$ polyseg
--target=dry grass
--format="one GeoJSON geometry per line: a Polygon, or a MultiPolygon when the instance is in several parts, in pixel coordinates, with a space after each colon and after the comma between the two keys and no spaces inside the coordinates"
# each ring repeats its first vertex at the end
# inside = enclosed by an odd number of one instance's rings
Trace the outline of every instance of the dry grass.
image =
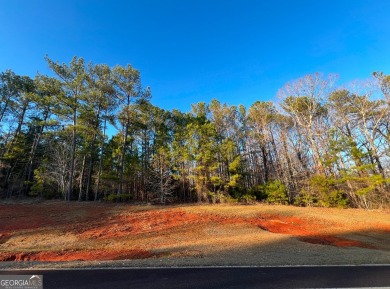
{"type": "Polygon", "coordinates": [[[137,258],[167,259],[193,258],[201,262],[205,258],[212,258],[215,262],[230,263],[260,262],[264,256],[269,256],[294,261],[294,257],[281,255],[299,251],[309,259],[320,254],[339,254],[354,261],[352,248],[357,248],[361,254],[367,254],[358,260],[377,257],[375,262],[390,263],[390,222],[389,213],[385,211],[368,211],[356,209],[302,208],[285,206],[253,205],[192,205],[159,207],[155,206],[134,206],[123,204],[66,203],[54,201],[34,204],[0,204],[0,260],[38,260],[45,261],[130,259],[137,258]]]}

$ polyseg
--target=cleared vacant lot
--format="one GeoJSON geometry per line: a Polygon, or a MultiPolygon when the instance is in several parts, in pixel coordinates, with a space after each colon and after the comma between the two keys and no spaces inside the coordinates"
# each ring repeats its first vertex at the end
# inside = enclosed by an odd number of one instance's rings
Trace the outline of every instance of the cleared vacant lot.
{"type": "Polygon", "coordinates": [[[238,265],[282,265],[305,264],[353,264],[390,263],[390,213],[385,211],[369,211],[353,209],[301,208],[296,207],[259,205],[211,205],[155,206],[141,206],[92,203],[50,201],[32,204],[0,204],[0,262],[1,268],[30,265],[41,266],[88,266],[92,265],[135,266],[238,265]]]}

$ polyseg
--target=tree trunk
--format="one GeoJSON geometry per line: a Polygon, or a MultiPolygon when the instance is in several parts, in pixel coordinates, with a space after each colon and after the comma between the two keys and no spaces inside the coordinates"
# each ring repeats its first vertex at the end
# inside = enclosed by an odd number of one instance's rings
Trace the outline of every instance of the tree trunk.
{"type": "Polygon", "coordinates": [[[76,139],[77,133],[76,129],[77,121],[77,112],[75,108],[73,118],[73,123],[72,142],[71,161],[70,168],[69,179],[68,192],[67,190],[66,200],[70,202],[71,198],[73,190],[73,183],[74,169],[75,163],[76,143],[76,139]]]}
{"type": "Polygon", "coordinates": [[[5,101],[4,107],[0,115],[0,124],[2,120],[7,109],[9,102],[9,98],[7,98],[6,103],[5,101]]]}
{"type": "Polygon", "coordinates": [[[118,195],[119,197],[122,193],[123,189],[123,179],[124,171],[125,153],[127,143],[128,129],[129,123],[126,123],[124,130],[125,130],[124,133],[122,149],[121,155],[120,170],[120,177],[118,191],[118,195]]]}
{"type": "MultiPolygon", "coordinates": [[[[80,201],[82,200],[83,190],[83,183],[85,167],[86,156],[84,155],[83,159],[82,166],[80,174],[79,187],[79,193],[78,200],[80,201]]],[[[87,200],[88,200],[87,196],[86,199],[87,200]]]]}
{"type": "Polygon", "coordinates": [[[318,171],[320,174],[321,175],[325,176],[325,169],[321,160],[320,152],[319,151],[313,135],[310,128],[308,129],[309,133],[309,137],[312,150],[312,154],[314,151],[313,158],[314,162],[316,166],[316,172],[318,171]]]}
{"type": "Polygon", "coordinates": [[[30,152],[30,156],[28,164],[27,172],[26,177],[27,185],[25,189],[25,191],[26,195],[29,191],[31,186],[30,183],[32,181],[32,177],[33,167],[36,151],[37,147],[39,146],[41,137],[43,133],[45,126],[44,124],[46,123],[48,116],[49,112],[45,112],[42,126],[41,127],[39,132],[34,139],[34,141],[30,152]]]}
{"type": "Polygon", "coordinates": [[[262,144],[261,147],[262,159],[264,174],[264,179],[263,181],[265,185],[268,181],[269,177],[268,163],[267,154],[266,150],[265,145],[262,144]]]}
{"type": "Polygon", "coordinates": [[[104,145],[106,129],[106,124],[107,120],[108,119],[104,118],[103,133],[103,135],[101,145],[101,152],[99,158],[99,163],[98,174],[96,184],[95,196],[94,200],[97,201],[100,187],[100,181],[102,170],[102,164],[104,149],[104,145]]]}

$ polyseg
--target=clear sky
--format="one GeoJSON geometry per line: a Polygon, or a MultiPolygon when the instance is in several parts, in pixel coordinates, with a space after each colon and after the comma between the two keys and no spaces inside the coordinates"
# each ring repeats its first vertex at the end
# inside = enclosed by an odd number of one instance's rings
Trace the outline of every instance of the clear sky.
{"type": "Polygon", "coordinates": [[[233,105],[240,104],[249,105],[258,100],[274,100],[277,90],[288,81],[313,72],[340,73],[340,82],[346,82],[358,78],[367,78],[375,70],[390,74],[390,0],[259,0],[255,1],[247,0],[154,0],[119,1],[31,0],[0,0],[0,72],[10,68],[17,74],[34,76],[36,72],[49,73],[44,57],[47,53],[53,60],[68,63],[74,55],[82,57],[88,62],[125,65],[129,63],[140,70],[144,86],[151,86],[153,95],[152,103],[166,109],[177,108],[184,111],[190,111],[190,104],[215,98],[233,105]]]}

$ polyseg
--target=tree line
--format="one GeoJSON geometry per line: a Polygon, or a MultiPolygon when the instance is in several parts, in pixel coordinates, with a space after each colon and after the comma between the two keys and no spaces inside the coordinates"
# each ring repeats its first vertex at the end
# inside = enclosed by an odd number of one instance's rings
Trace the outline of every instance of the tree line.
{"type": "Polygon", "coordinates": [[[178,110],[168,111],[152,105],[150,88],[142,85],[139,71],[130,65],[110,67],[103,64],[86,64],[82,58],[74,57],[70,63],[60,63],[45,57],[54,77],[38,74],[33,78],[18,75],[10,70],[0,73],[0,196],[4,198],[28,196],[69,200],[93,200],[167,203],[168,202],[251,202],[258,200],[274,203],[314,206],[360,207],[369,208],[387,206],[390,202],[390,149],[390,76],[377,72],[370,78],[344,87],[335,85],[336,76],[317,73],[289,82],[278,91],[278,103],[257,101],[248,108],[242,105],[232,106],[214,99],[209,103],[200,102],[192,105],[192,112],[185,113],[178,110]]]}

